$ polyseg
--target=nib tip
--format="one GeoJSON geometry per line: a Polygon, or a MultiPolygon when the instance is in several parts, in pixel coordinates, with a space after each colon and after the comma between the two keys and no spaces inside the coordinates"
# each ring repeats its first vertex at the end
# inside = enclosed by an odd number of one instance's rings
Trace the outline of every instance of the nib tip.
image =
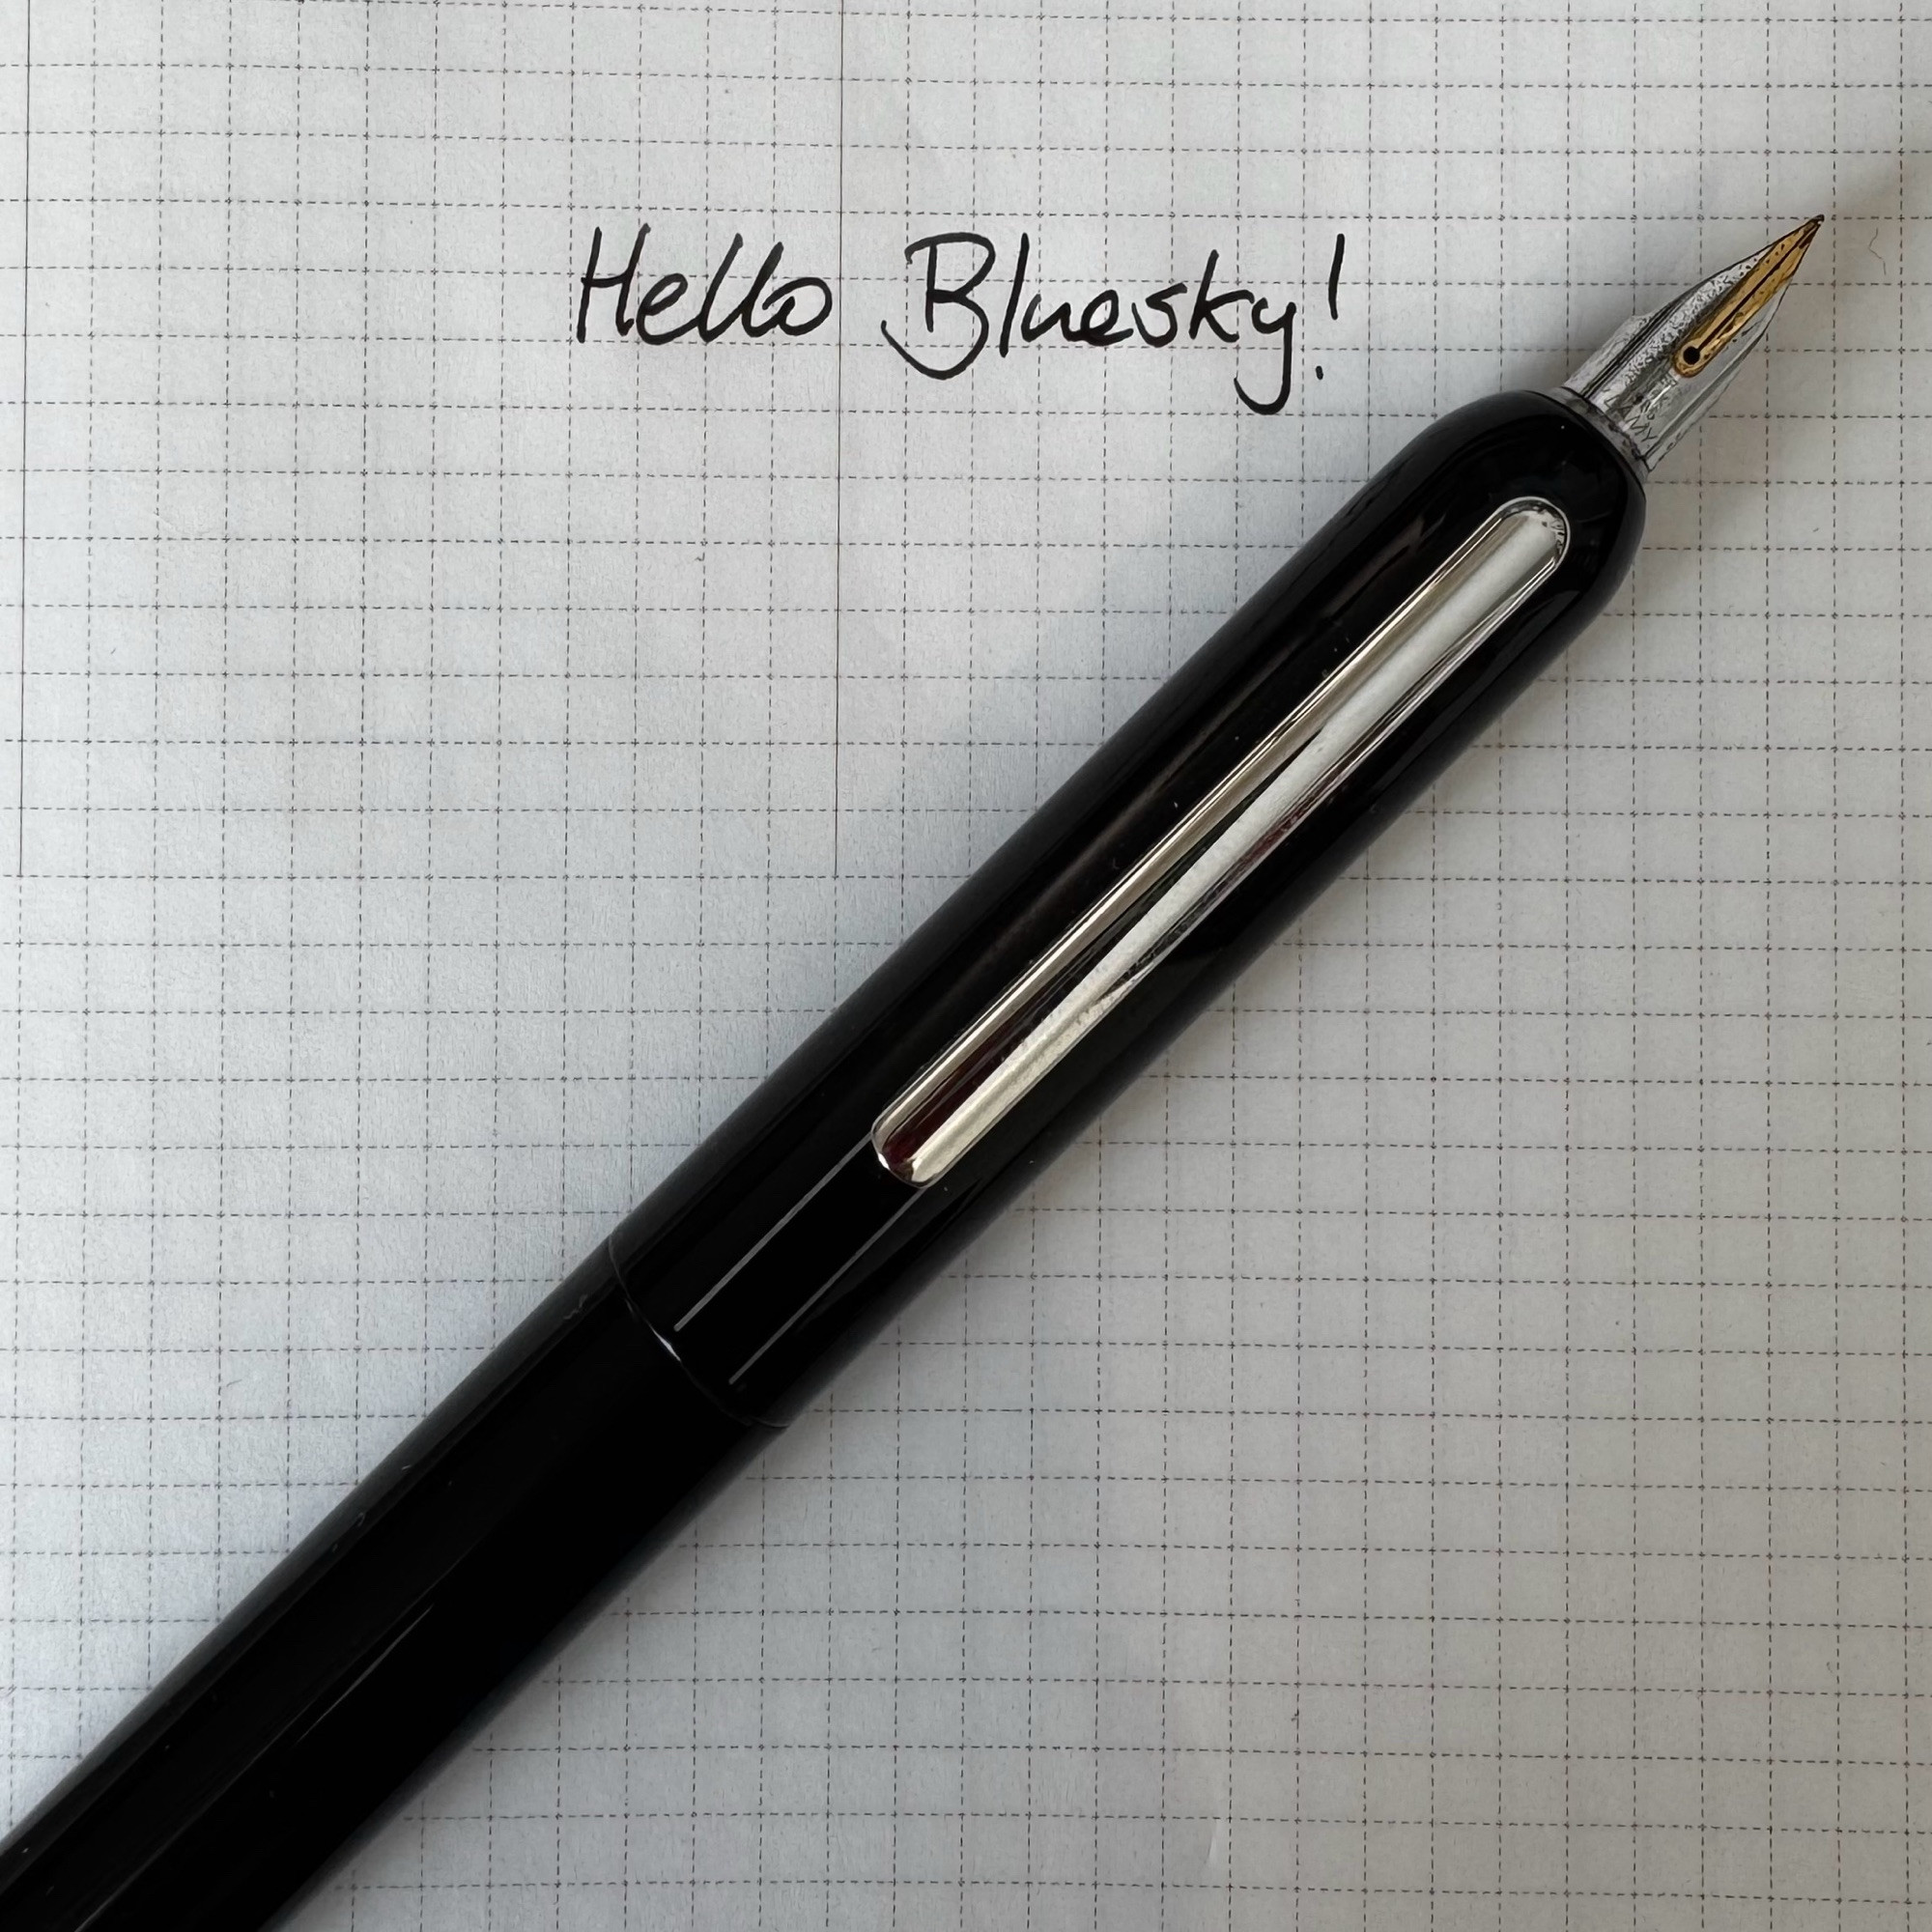
{"type": "Polygon", "coordinates": [[[1764,247],[1756,259],[1755,270],[1760,278],[1768,272],[1775,274],[1780,287],[1796,270],[1823,225],[1824,214],[1816,214],[1764,247]]]}

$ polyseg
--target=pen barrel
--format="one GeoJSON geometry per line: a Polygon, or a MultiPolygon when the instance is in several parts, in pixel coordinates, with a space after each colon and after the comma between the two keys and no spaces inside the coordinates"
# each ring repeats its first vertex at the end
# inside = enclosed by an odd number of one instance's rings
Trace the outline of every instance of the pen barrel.
{"type": "Polygon", "coordinates": [[[13,1932],[248,1932],[274,1918],[462,1739],[770,1435],[731,1420],[696,1390],[635,1314],[601,1252],[578,1270],[297,1548],[14,1834],[0,1853],[0,1923],[13,1932]]]}
{"type": "Polygon", "coordinates": [[[838,1365],[1203,1009],[1283,927],[1605,604],[1640,541],[1644,501],[1639,472],[1574,403],[1522,392],[1476,403],[1435,422],[1380,471],[934,913],[611,1237],[611,1257],[644,1315],[697,1379],[739,1414],[778,1422],[796,1412],[838,1365]],[[1350,678],[1399,618],[1455,575],[1482,532],[1524,508],[1565,530],[1559,559],[1378,735],[1363,741],[1164,952],[1137,963],[1115,1003],[1059,1018],[1058,1060],[998,1106],[968,1148],[923,1185],[898,1179],[885,1115],[938,1064],[962,1056],[1048,957],[1195,821],[1236,769],[1350,678]]]}

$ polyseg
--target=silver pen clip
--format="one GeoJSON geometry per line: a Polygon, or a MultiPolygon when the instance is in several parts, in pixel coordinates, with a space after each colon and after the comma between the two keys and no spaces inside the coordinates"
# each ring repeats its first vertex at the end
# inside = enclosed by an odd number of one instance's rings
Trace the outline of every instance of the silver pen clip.
{"type": "Polygon", "coordinates": [[[1484,524],[1287,718],[1264,738],[879,1115],[870,1136],[879,1160],[901,1180],[923,1186],[948,1173],[1098,1024],[1421,702],[1552,574],[1569,547],[1569,525],[1559,507],[1540,497],[1507,503],[1484,524]]]}

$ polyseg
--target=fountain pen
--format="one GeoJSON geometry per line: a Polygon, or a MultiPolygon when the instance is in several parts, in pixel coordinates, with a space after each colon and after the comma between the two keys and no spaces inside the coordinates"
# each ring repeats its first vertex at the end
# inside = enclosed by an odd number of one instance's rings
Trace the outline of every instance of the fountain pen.
{"type": "Polygon", "coordinates": [[[249,1932],[280,1917],[781,1427],[941,1264],[1010,1199],[1604,607],[1638,547],[1647,473],[1711,405],[1757,344],[1819,223],[1815,219],[1627,325],[1558,389],[1480,400],[1433,423],[1378,472],[704,1142],[67,1777],[0,1847],[0,1923],[16,1932],[249,1932]]]}

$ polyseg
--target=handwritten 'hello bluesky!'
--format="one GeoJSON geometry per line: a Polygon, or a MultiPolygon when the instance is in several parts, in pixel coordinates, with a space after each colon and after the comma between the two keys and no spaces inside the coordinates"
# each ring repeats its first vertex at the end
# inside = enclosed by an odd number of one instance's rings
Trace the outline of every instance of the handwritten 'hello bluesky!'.
{"type": "MultiPolygon", "coordinates": [[[[1227,344],[1273,338],[1279,345],[1278,374],[1271,394],[1255,395],[1233,374],[1233,391],[1249,411],[1264,415],[1280,412],[1293,391],[1296,301],[1219,283],[1220,250],[1210,250],[1199,274],[1129,297],[1109,286],[1080,298],[1028,288],[1033,238],[1022,230],[1009,257],[990,236],[964,229],[926,235],[907,244],[903,254],[920,280],[903,337],[881,319],[880,333],[908,365],[925,378],[947,382],[966,373],[989,348],[1005,359],[1015,347],[1046,343],[1104,351],[1131,343],[1158,349],[1204,336],[1227,344]]],[[[735,328],[750,339],[809,336],[826,325],[836,309],[832,283],[814,273],[781,277],[785,245],[775,242],[748,281],[733,285],[744,238],[736,233],[698,295],[694,277],[673,269],[645,279],[644,257],[651,223],[640,221],[622,266],[607,266],[602,226],[594,228],[579,289],[575,340],[588,340],[595,296],[611,298],[596,311],[617,339],[656,348],[690,337],[712,343],[735,328]]],[[[1346,244],[1337,233],[1325,290],[1329,316],[1336,319],[1346,244]]]]}

